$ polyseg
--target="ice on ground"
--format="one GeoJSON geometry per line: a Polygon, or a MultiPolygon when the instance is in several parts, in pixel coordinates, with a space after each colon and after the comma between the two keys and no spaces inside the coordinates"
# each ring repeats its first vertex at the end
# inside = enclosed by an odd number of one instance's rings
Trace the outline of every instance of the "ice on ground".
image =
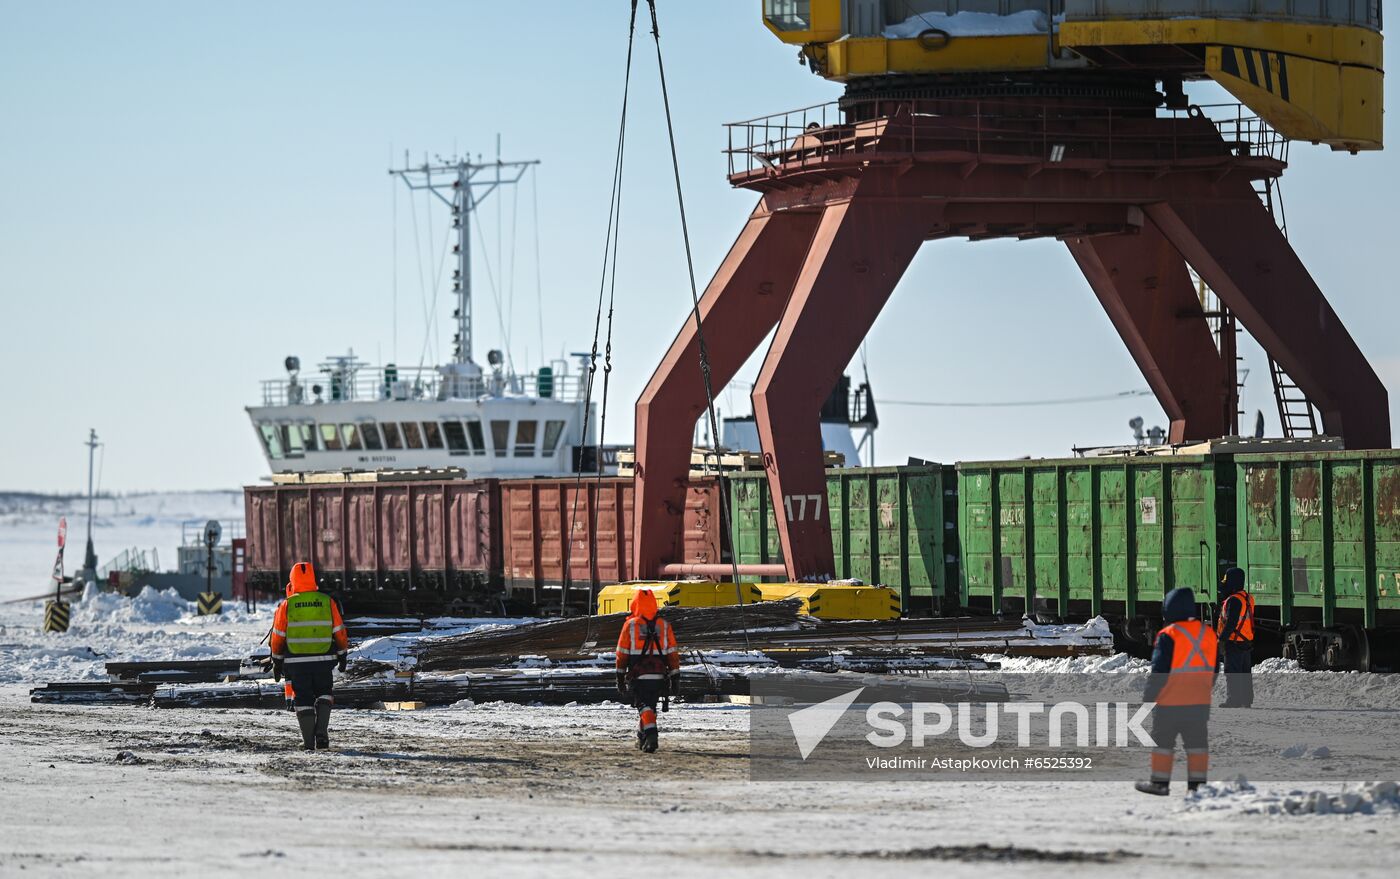
{"type": "Polygon", "coordinates": [[[883,30],[883,37],[894,39],[914,38],[929,30],[940,30],[954,37],[1007,36],[1046,34],[1051,23],[1046,13],[1039,10],[1024,10],[1007,15],[981,12],[961,11],[953,14],[930,12],[912,15],[902,22],[888,26],[883,30]]]}
{"type": "Polygon", "coordinates": [[[1233,781],[1210,783],[1187,795],[1180,808],[1183,812],[1230,813],[1295,816],[1302,815],[1373,815],[1400,817],[1400,783],[1391,781],[1345,784],[1337,791],[1291,789],[1287,791],[1259,790],[1241,775],[1233,781]]]}

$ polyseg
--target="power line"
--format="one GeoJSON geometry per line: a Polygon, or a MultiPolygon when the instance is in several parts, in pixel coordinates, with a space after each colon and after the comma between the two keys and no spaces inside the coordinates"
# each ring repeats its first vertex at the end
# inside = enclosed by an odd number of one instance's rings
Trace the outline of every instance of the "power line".
{"type": "Polygon", "coordinates": [[[939,408],[1009,408],[1072,405],[1152,396],[1152,390],[1140,389],[1100,395],[1078,397],[1012,401],[923,401],[879,399],[878,404],[882,406],[888,405],[939,408]]]}

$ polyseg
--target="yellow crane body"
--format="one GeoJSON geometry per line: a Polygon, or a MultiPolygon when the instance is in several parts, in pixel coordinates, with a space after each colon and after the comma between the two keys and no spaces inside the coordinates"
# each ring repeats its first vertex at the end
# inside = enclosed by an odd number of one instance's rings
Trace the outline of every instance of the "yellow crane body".
{"type": "Polygon", "coordinates": [[[1213,79],[1285,136],[1351,151],[1382,148],[1383,86],[1380,0],[1049,0],[913,0],[895,5],[874,0],[764,0],[764,22],[780,40],[800,47],[802,59],[820,76],[849,84],[896,78],[1063,70],[1089,72],[1150,74],[1163,81],[1213,79]]]}

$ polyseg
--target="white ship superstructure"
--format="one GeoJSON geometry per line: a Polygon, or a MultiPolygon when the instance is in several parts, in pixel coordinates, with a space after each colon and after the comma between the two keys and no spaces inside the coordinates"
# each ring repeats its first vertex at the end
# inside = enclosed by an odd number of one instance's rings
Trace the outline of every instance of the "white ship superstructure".
{"type": "Polygon", "coordinates": [[[495,349],[488,354],[488,369],[483,369],[472,359],[471,218],[478,205],[495,189],[517,183],[534,161],[475,163],[466,158],[391,170],[411,191],[427,193],[449,209],[455,237],[452,288],[455,300],[452,362],[434,367],[370,366],[350,354],[327,358],[314,377],[302,377],[299,357],[286,358],[286,377],[262,382],[261,404],[246,407],[272,473],[350,470],[461,467],[473,478],[566,475],[579,466],[592,471],[596,405],[586,401],[587,356],[580,374],[571,374],[568,361],[558,360],[531,373],[515,373],[508,356],[495,349]]]}

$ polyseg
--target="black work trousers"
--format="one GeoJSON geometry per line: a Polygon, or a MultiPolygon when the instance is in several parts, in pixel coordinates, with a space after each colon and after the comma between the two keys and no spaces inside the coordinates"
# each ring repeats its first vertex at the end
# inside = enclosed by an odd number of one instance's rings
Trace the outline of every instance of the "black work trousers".
{"type": "Polygon", "coordinates": [[[305,707],[314,707],[317,697],[333,697],[333,670],[338,659],[332,655],[323,660],[307,662],[286,662],[283,667],[285,676],[292,685],[295,693],[295,704],[298,708],[305,707]]]}
{"type": "Polygon", "coordinates": [[[1250,707],[1253,701],[1252,672],[1252,643],[1227,641],[1223,646],[1223,661],[1226,678],[1226,705],[1250,707]]]}

